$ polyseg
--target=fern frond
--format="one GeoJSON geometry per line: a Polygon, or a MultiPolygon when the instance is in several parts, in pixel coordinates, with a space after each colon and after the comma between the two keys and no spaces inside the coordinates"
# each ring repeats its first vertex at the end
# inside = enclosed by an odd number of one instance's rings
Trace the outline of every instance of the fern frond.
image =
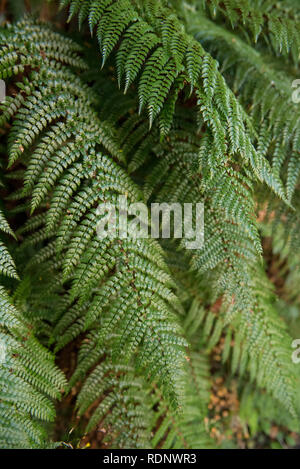
{"type": "MultiPolygon", "coordinates": [[[[139,2],[124,0],[104,2],[99,0],[90,4],[90,25],[98,24],[97,34],[104,62],[116,44],[120,42],[119,51],[117,55],[117,70],[119,83],[125,75],[125,92],[140,72],[138,89],[139,109],[147,108],[151,127],[155,118],[162,112],[168,116],[168,123],[160,126],[163,136],[169,128],[178,91],[174,93],[178,80],[181,88],[185,83],[196,89],[199,113],[210,130],[219,156],[227,154],[229,161],[237,152],[241,155],[245,163],[250,165],[259,180],[265,182],[282,198],[286,199],[281,180],[275,177],[267,160],[258,153],[253,145],[253,135],[248,117],[227,84],[219,71],[217,62],[185,30],[173,10],[165,7],[163,2],[157,2],[154,9],[151,1],[139,2]],[[118,27],[111,26],[112,18],[116,18],[118,27]]],[[[77,10],[77,2],[69,0],[71,17],[77,10]]]]}
{"type": "MultiPolygon", "coordinates": [[[[102,341],[118,326],[121,335],[116,341],[113,354],[116,358],[124,351],[127,357],[136,356],[136,365],[151,379],[156,378],[176,408],[180,397],[177,393],[177,378],[180,374],[186,341],[182,337],[176,318],[181,306],[173,291],[174,286],[165,266],[161,263],[159,246],[151,240],[120,239],[109,242],[99,239],[96,231],[98,222],[97,206],[103,202],[117,203],[119,195],[128,196],[128,203],[142,200],[142,194],[120,165],[122,154],[116,143],[116,133],[108,123],[100,121],[93,107],[93,97],[83,85],[79,92],[77,78],[71,79],[71,72],[59,59],[53,62],[50,47],[50,59],[47,58],[47,48],[38,70],[31,74],[31,91],[13,117],[11,130],[8,137],[10,163],[26,154],[28,169],[25,174],[26,194],[33,188],[31,200],[32,212],[44,201],[52,208],[44,213],[44,223],[32,221],[29,226],[37,229],[23,243],[23,249],[57,239],[57,250],[62,260],[62,280],[71,282],[68,307],[88,301],[89,306],[80,318],[58,337],[58,348],[82,333],[100,319],[102,330],[102,341]],[[131,299],[130,304],[121,304],[123,295],[131,299]],[[57,137],[49,144],[49,139],[54,133],[57,137]],[[158,258],[161,266],[156,266],[158,258]],[[61,207],[56,211],[57,203],[61,207]]],[[[13,43],[18,52],[21,26],[17,26],[10,32],[16,39],[13,43]]],[[[38,38],[43,38],[43,27],[29,24],[28,28],[41,29],[34,47],[39,48],[38,38]]],[[[74,58],[74,63],[81,65],[81,61],[74,58]]],[[[32,53],[29,47],[28,56],[32,53]]]]}
{"type": "MultiPolygon", "coordinates": [[[[33,335],[32,327],[26,321],[22,315],[14,306],[11,299],[5,289],[0,286],[0,413],[0,447],[5,448],[37,448],[52,447],[45,430],[39,421],[53,421],[55,416],[55,410],[52,399],[59,398],[66,383],[64,376],[57,368],[54,362],[54,356],[43,347],[33,335]]],[[[3,252],[0,251],[0,258],[1,274],[17,278],[13,261],[3,246],[3,252]]],[[[12,232],[1,211],[1,227],[10,233],[12,232]]]]}

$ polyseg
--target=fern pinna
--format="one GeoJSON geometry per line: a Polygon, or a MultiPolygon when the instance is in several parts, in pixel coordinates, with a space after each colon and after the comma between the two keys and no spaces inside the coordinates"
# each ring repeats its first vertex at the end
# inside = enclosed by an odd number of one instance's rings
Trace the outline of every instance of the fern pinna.
{"type": "Polygon", "coordinates": [[[1,107],[1,192],[5,196],[0,205],[15,231],[14,235],[0,210],[1,238],[0,242],[1,300],[1,335],[6,353],[1,365],[0,447],[83,447],[87,441],[101,440],[100,447],[184,449],[222,447],[252,447],[263,443],[267,447],[273,445],[274,425],[279,425],[288,441],[297,441],[299,428],[299,369],[292,359],[292,342],[299,330],[299,219],[299,118],[297,105],[291,102],[292,82],[297,76],[299,53],[299,29],[291,11],[298,17],[300,8],[295,1],[244,1],[62,0],[59,16],[63,28],[65,15],[68,33],[61,34],[29,17],[1,29],[0,78],[6,82],[7,96],[1,107]],[[205,207],[205,240],[203,248],[187,250],[183,241],[128,238],[100,239],[97,233],[100,203],[118,204],[119,196],[126,196],[128,203],[203,203],[205,207]],[[53,423],[56,404],[59,419],[64,400],[71,401],[79,420],[70,414],[63,433],[53,423]],[[72,360],[69,370],[64,363],[70,349],[72,360]],[[70,39],[79,24],[80,36],[70,39]],[[63,403],[56,403],[64,390],[63,403]]]}

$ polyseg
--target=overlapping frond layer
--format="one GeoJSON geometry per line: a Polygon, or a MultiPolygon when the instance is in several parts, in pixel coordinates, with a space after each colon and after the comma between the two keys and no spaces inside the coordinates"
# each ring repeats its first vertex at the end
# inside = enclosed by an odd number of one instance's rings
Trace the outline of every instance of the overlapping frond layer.
{"type": "MultiPolygon", "coordinates": [[[[299,251],[299,152],[300,118],[296,102],[292,104],[293,80],[298,78],[299,44],[299,6],[295,0],[240,0],[202,0],[62,0],[62,6],[69,6],[69,22],[77,16],[83,39],[95,35],[95,47],[88,38],[87,50],[49,27],[28,18],[0,31],[0,78],[6,81],[7,98],[0,105],[2,171],[8,159],[10,168],[0,180],[1,197],[0,224],[0,275],[8,290],[0,289],[0,447],[52,447],[46,428],[54,416],[55,401],[66,386],[80,416],[68,438],[73,446],[85,420],[84,439],[93,438],[94,432],[102,432],[105,447],[186,449],[214,447],[215,427],[223,429],[225,446],[228,423],[237,419],[254,440],[242,443],[250,447],[272,421],[290,431],[297,430],[299,375],[291,338],[299,336],[299,251]],[[146,201],[181,206],[182,234],[174,212],[171,240],[135,239],[133,222],[126,230],[123,215],[129,205],[146,201]],[[226,417],[214,407],[217,379],[222,379],[222,392],[234,388],[234,407],[226,409],[226,417]],[[54,363],[54,356],[38,342],[39,338],[51,348],[62,364],[66,355],[71,357],[72,376],[68,387],[54,363]],[[204,204],[204,246],[200,245],[203,238],[195,210],[196,203],[204,204]],[[3,215],[10,214],[20,246],[11,238],[12,233],[3,215]],[[189,227],[185,227],[185,203],[194,206],[189,227]],[[12,251],[22,280],[12,294],[17,273],[10,255],[12,251]],[[117,223],[110,236],[102,236],[110,224],[117,223]],[[100,45],[103,70],[95,60],[100,45]],[[201,242],[189,250],[187,240],[201,242]],[[262,417],[256,416],[266,404],[262,417]]],[[[142,223],[150,235],[149,213],[143,204],[147,216],[142,223]]]]}
{"type": "Polygon", "coordinates": [[[211,448],[214,446],[208,435],[208,430],[205,426],[205,419],[209,398],[209,370],[205,355],[201,357],[201,353],[198,351],[190,354],[185,381],[183,405],[179,412],[176,414],[171,410],[157,388],[154,388],[152,394],[152,402],[159,409],[153,416],[152,426],[154,435],[152,439],[152,446],[155,448],[168,449],[192,449],[211,448]]]}
{"type": "Polygon", "coordinates": [[[53,422],[55,416],[55,408],[52,400],[60,398],[62,392],[66,386],[66,381],[63,374],[54,363],[54,356],[40,344],[34,336],[32,329],[12,304],[10,299],[4,288],[0,286],[0,311],[1,315],[0,330],[1,357],[0,370],[0,392],[1,396],[0,409],[0,447],[5,448],[43,448],[52,446],[46,431],[39,421],[53,422]]]}
{"type": "MultiPolygon", "coordinates": [[[[15,308],[6,290],[0,285],[0,448],[43,448],[52,446],[48,436],[40,421],[53,421],[55,417],[55,409],[52,399],[58,399],[66,383],[64,375],[56,366],[54,362],[54,355],[44,348],[34,336],[33,328],[24,318],[22,314],[15,308]]],[[[0,273],[9,276],[15,273],[14,263],[7,252],[0,253],[0,265],[5,267],[0,273]]],[[[1,212],[1,228],[11,234],[11,230],[1,212]]]]}
{"type": "Polygon", "coordinates": [[[53,259],[59,254],[61,270],[58,274],[61,284],[68,282],[70,289],[66,289],[66,303],[54,334],[58,349],[92,326],[99,318],[101,326],[101,341],[117,327],[120,334],[114,342],[113,354],[116,360],[122,351],[127,357],[136,356],[136,367],[143,369],[147,378],[157,380],[176,408],[180,396],[176,384],[181,372],[185,343],[175,315],[182,310],[174,291],[174,285],[163,259],[161,249],[155,240],[118,237],[101,239],[96,230],[100,219],[97,209],[100,204],[109,203],[117,207],[120,195],[127,197],[129,203],[142,201],[142,195],[120,164],[123,158],[114,130],[109,123],[100,121],[93,107],[95,96],[66,65],[71,65],[80,69],[85,66],[73,51],[78,48],[61,36],[55,35],[55,41],[44,44],[45,28],[29,21],[17,25],[8,32],[11,36],[11,61],[7,66],[7,53],[3,51],[0,69],[3,77],[21,71],[12,65],[20,60],[20,51],[27,47],[25,55],[30,66],[34,62],[34,68],[24,75],[23,82],[16,84],[20,91],[3,105],[2,122],[12,121],[8,139],[8,148],[10,165],[20,157],[27,167],[23,192],[20,197],[31,194],[31,211],[46,203],[48,210],[33,217],[26,229],[33,229],[34,233],[26,237],[23,248],[51,241],[40,255],[44,260],[53,259]],[[35,42],[26,47],[23,41],[24,30],[28,32],[35,31],[35,42]],[[64,50],[63,55],[55,54],[55,50],[64,50]]]}
{"type": "MultiPolygon", "coordinates": [[[[255,216],[255,201],[253,191],[253,178],[250,173],[233,166],[222,167],[215,163],[209,151],[209,135],[197,135],[196,128],[191,134],[192,117],[179,112],[176,126],[165,142],[151,147],[157,158],[146,178],[144,189],[145,197],[157,201],[188,203],[205,202],[205,242],[202,249],[187,252],[193,271],[201,275],[213,274],[211,280],[212,302],[222,297],[222,316],[214,319],[212,314],[208,315],[208,324],[204,327],[212,336],[212,343],[219,338],[226,325],[231,323],[235,334],[239,335],[237,350],[243,354],[239,357],[235,351],[235,370],[242,359],[241,370],[249,363],[253,368],[251,376],[260,386],[264,387],[294,413],[293,401],[297,385],[297,371],[290,358],[290,344],[291,340],[274,307],[272,294],[267,295],[270,285],[261,266],[261,243],[255,216]],[[200,155],[201,172],[195,172],[200,155]],[[264,286],[264,290],[260,289],[260,284],[264,286]]],[[[137,158],[134,152],[130,164],[136,165],[137,158]]],[[[179,245],[184,248],[184,241],[179,245]]]]}
{"type": "Polygon", "coordinates": [[[185,373],[181,375],[182,398],[181,407],[175,411],[157,386],[155,382],[147,385],[141,376],[137,375],[134,368],[120,357],[116,365],[112,359],[109,343],[106,348],[99,344],[99,331],[94,330],[83,343],[80,349],[77,367],[70,381],[70,386],[74,386],[83,381],[82,387],[78,395],[77,404],[79,415],[83,415],[87,409],[93,409],[86,431],[91,431],[94,427],[101,428],[105,434],[110,427],[110,431],[104,440],[111,447],[124,448],[157,448],[172,449],[181,448],[192,449],[212,446],[204,421],[207,414],[207,407],[210,395],[210,377],[207,357],[199,351],[199,344],[191,351],[186,359],[185,373]]]}
{"type": "Polygon", "coordinates": [[[70,387],[85,379],[77,398],[78,415],[83,415],[89,408],[93,407],[93,412],[86,428],[87,433],[96,427],[101,428],[106,432],[111,429],[107,434],[105,441],[110,447],[121,448],[150,448],[150,422],[151,406],[146,394],[144,381],[136,375],[135,369],[121,354],[116,364],[111,356],[111,349],[108,342],[107,346],[99,345],[99,330],[94,330],[89,335],[81,347],[79,354],[77,367],[70,381],[70,387]]]}
{"type": "Polygon", "coordinates": [[[224,69],[224,74],[234,90],[242,100],[244,107],[249,109],[258,135],[257,142],[257,149],[259,153],[270,161],[274,175],[279,179],[284,179],[286,188],[286,197],[290,202],[299,179],[299,145],[300,123],[298,106],[295,100],[293,102],[293,83],[297,76],[294,69],[285,66],[281,71],[275,60],[268,56],[264,50],[259,51],[231,32],[198,14],[193,16],[189,16],[188,26],[191,33],[206,46],[224,69]]]}
{"type": "MultiPolygon", "coordinates": [[[[284,282],[284,286],[282,294],[282,299],[286,304],[286,314],[283,315],[287,320],[289,313],[289,309],[295,315],[295,319],[299,317],[298,309],[299,301],[299,288],[298,288],[300,276],[299,268],[300,250],[300,218],[298,214],[299,210],[299,188],[294,193],[294,203],[295,211],[291,210],[287,211],[285,207],[280,204],[278,200],[270,198],[266,201],[265,192],[259,193],[259,202],[260,224],[263,235],[272,239],[272,249],[274,256],[278,256],[279,260],[279,276],[284,282]]],[[[297,331],[292,327],[291,333],[296,337],[297,331]]]]}
{"type": "MultiPolygon", "coordinates": [[[[295,0],[285,0],[278,2],[271,0],[227,0],[224,2],[221,0],[214,0],[212,1],[203,1],[202,5],[207,8],[213,18],[217,20],[220,16],[227,19],[233,29],[243,30],[251,34],[252,41],[256,43],[259,40],[264,41],[273,48],[274,51],[283,55],[287,55],[291,54],[297,64],[299,60],[300,37],[299,20],[300,14],[299,3],[295,0]]],[[[192,4],[196,3],[192,0],[192,4]]]]}
{"type": "Polygon", "coordinates": [[[139,75],[138,86],[139,107],[140,111],[145,107],[148,111],[151,126],[155,118],[160,114],[160,130],[163,136],[168,133],[172,124],[175,107],[179,94],[187,84],[195,91],[199,113],[208,128],[213,144],[215,155],[222,165],[232,160],[236,154],[240,155],[245,165],[250,165],[253,171],[260,180],[266,182],[281,198],[285,199],[284,189],[280,180],[273,172],[268,162],[255,148],[252,141],[255,134],[248,116],[218,70],[218,64],[186,30],[177,17],[175,10],[166,7],[163,1],[146,0],[142,2],[125,0],[111,1],[102,0],[81,2],[62,0],[61,6],[70,5],[69,20],[78,13],[80,25],[87,18],[92,32],[96,28],[104,65],[109,54],[118,44],[116,61],[119,84],[125,79],[125,92],[139,75]]]}

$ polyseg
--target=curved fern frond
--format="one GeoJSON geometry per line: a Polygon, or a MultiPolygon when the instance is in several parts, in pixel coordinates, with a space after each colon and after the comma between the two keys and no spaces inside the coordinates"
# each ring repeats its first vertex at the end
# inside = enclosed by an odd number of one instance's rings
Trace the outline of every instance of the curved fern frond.
{"type": "MultiPolygon", "coordinates": [[[[93,97],[85,87],[74,86],[78,80],[67,67],[64,73],[66,59],[53,60],[50,44],[50,58],[46,47],[43,58],[30,74],[31,87],[20,108],[15,111],[9,136],[9,158],[11,163],[24,156],[28,166],[25,175],[26,190],[24,196],[32,189],[31,205],[32,211],[45,202],[51,209],[44,212],[44,223],[30,224],[38,229],[24,241],[23,249],[50,240],[56,241],[56,250],[62,261],[61,280],[71,283],[71,289],[67,291],[68,309],[61,312],[62,319],[70,307],[88,302],[88,306],[80,318],[76,318],[60,336],[56,338],[59,348],[89,328],[100,319],[102,331],[101,341],[117,327],[121,335],[116,339],[113,353],[116,358],[123,352],[129,357],[136,355],[136,366],[144,370],[149,379],[157,378],[176,408],[179,397],[176,384],[182,365],[185,341],[182,337],[176,318],[181,306],[173,291],[174,287],[165,265],[161,262],[160,249],[157,243],[149,239],[137,240],[133,238],[112,240],[99,238],[97,231],[99,219],[96,208],[102,203],[118,204],[120,194],[128,198],[128,203],[142,201],[142,194],[120,165],[122,154],[116,143],[116,133],[108,123],[100,121],[93,107],[93,97]],[[131,299],[126,303],[122,302],[123,298],[131,299]],[[55,141],[49,138],[55,134],[55,141]]],[[[10,30],[15,50],[19,51],[23,23],[10,30]]],[[[33,28],[38,36],[33,50],[40,50],[39,38],[43,39],[43,27],[29,23],[28,28],[33,28]]],[[[82,61],[72,56],[72,63],[81,65],[82,61]]],[[[31,47],[26,52],[31,57],[31,47]]]]}
{"type": "MultiPolygon", "coordinates": [[[[117,68],[119,84],[125,76],[125,92],[140,72],[138,86],[139,110],[147,109],[151,127],[155,118],[162,112],[162,123],[160,127],[163,136],[170,129],[175,103],[181,88],[188,84],[195,89],[199,113],[210,130],[216,152],[221,164],[234,158],[236,154],[240,154],[246,165],[250,165],[259,180],[267,183],[281,198],[286,199],[283,187],[279,178],[274,175],[268,162],[255,148],[253,144],[254,133],[249,118],[219,71],[217,63],[203,47],[187,33],[172,9],[168,9],[163,2],[159,1],[154,8],[151,0],[140,2],[126,0],[108,1],[99,0],[89,3],[89,22],[92,29],[97,23],[97,34],[104,63],[108,54],[118,43],[117,68]],[[116,17],[118,27],[113,26],[111,19],[116,17]]],[[[70,18],[80,11],[80,5],[75,1],[62,2],[62,7],[70,3],[70,18]]],[[[85,12],[87,7],[82,5],[85,12]]]]}

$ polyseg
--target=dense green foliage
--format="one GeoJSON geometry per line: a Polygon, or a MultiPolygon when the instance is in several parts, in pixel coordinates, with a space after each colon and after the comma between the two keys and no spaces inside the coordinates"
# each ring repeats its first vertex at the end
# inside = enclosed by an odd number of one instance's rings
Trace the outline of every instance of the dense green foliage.
{"type": "MultiPolygon", "coordinates": [[[[53,421],[55,417],[55,411],[52,399],[58,399],[63,389],[66,385],[66,381],[63,375],[54,364],[54,356],[40,344],[34,335],[33,327],[16,308],[4,287],[0,285],[0,333],[1,347],[0,380],[1,389],[0,412],[1,417],[0,428],[0,443],[2,448],[42,448],[53,447],[45,430],[37,420],[53,421]]],[[[13,261],[5,246],[2,247],[0,273],[18,278],[13,261]]],[[[12,234],[2,212],[0,212],[2,230],[12,234]]]]}
{"type": "Polygon", "coordinates": [[[299,104],[292,103],[293,81],[299,78],[300,36],[299,22],[300,6],[297,1],[203,0],[63,0],[58,18],[64,33],[55,32],[53,26],[29,17],[2,26],[0,33],[0,78],[6,82],[7,97],[0,107],[1,138],[0,277],[0,342],[6,353],[0,363],[0,447],[46,448],[69,444],[82,447],[95,431],[102,432],[101,447],[138,448],[188,448],[276,446],[296,442],[300,415],[299,366],[292,359],[292,338],[300,338],[299,266],[300,262],[299,216],[300,134],[299,104]],[[205,243],[202,249],[187,250],[183,241],[127,238],[99,239],[97,229],[99,203],[116,204],[121,194],[131,202],[203,203],[205,208],[205,243]],[[62,392],[65,400],[73,396],[72,404],[80,419],[73,425],[70,414],[62,432],[49,422],[60,419],[62,392]],[[69,353],[76,363],[64,364],[69,353]],[[275,426],[281,437],[270,437],[275,426]],[[216,397],[216,388],[220,382],[225,383],[216,397]],[[234,398],[226,405],[228,389],[234,398]],[[241,430],[234,433],[234,420],[241,430]]]}

